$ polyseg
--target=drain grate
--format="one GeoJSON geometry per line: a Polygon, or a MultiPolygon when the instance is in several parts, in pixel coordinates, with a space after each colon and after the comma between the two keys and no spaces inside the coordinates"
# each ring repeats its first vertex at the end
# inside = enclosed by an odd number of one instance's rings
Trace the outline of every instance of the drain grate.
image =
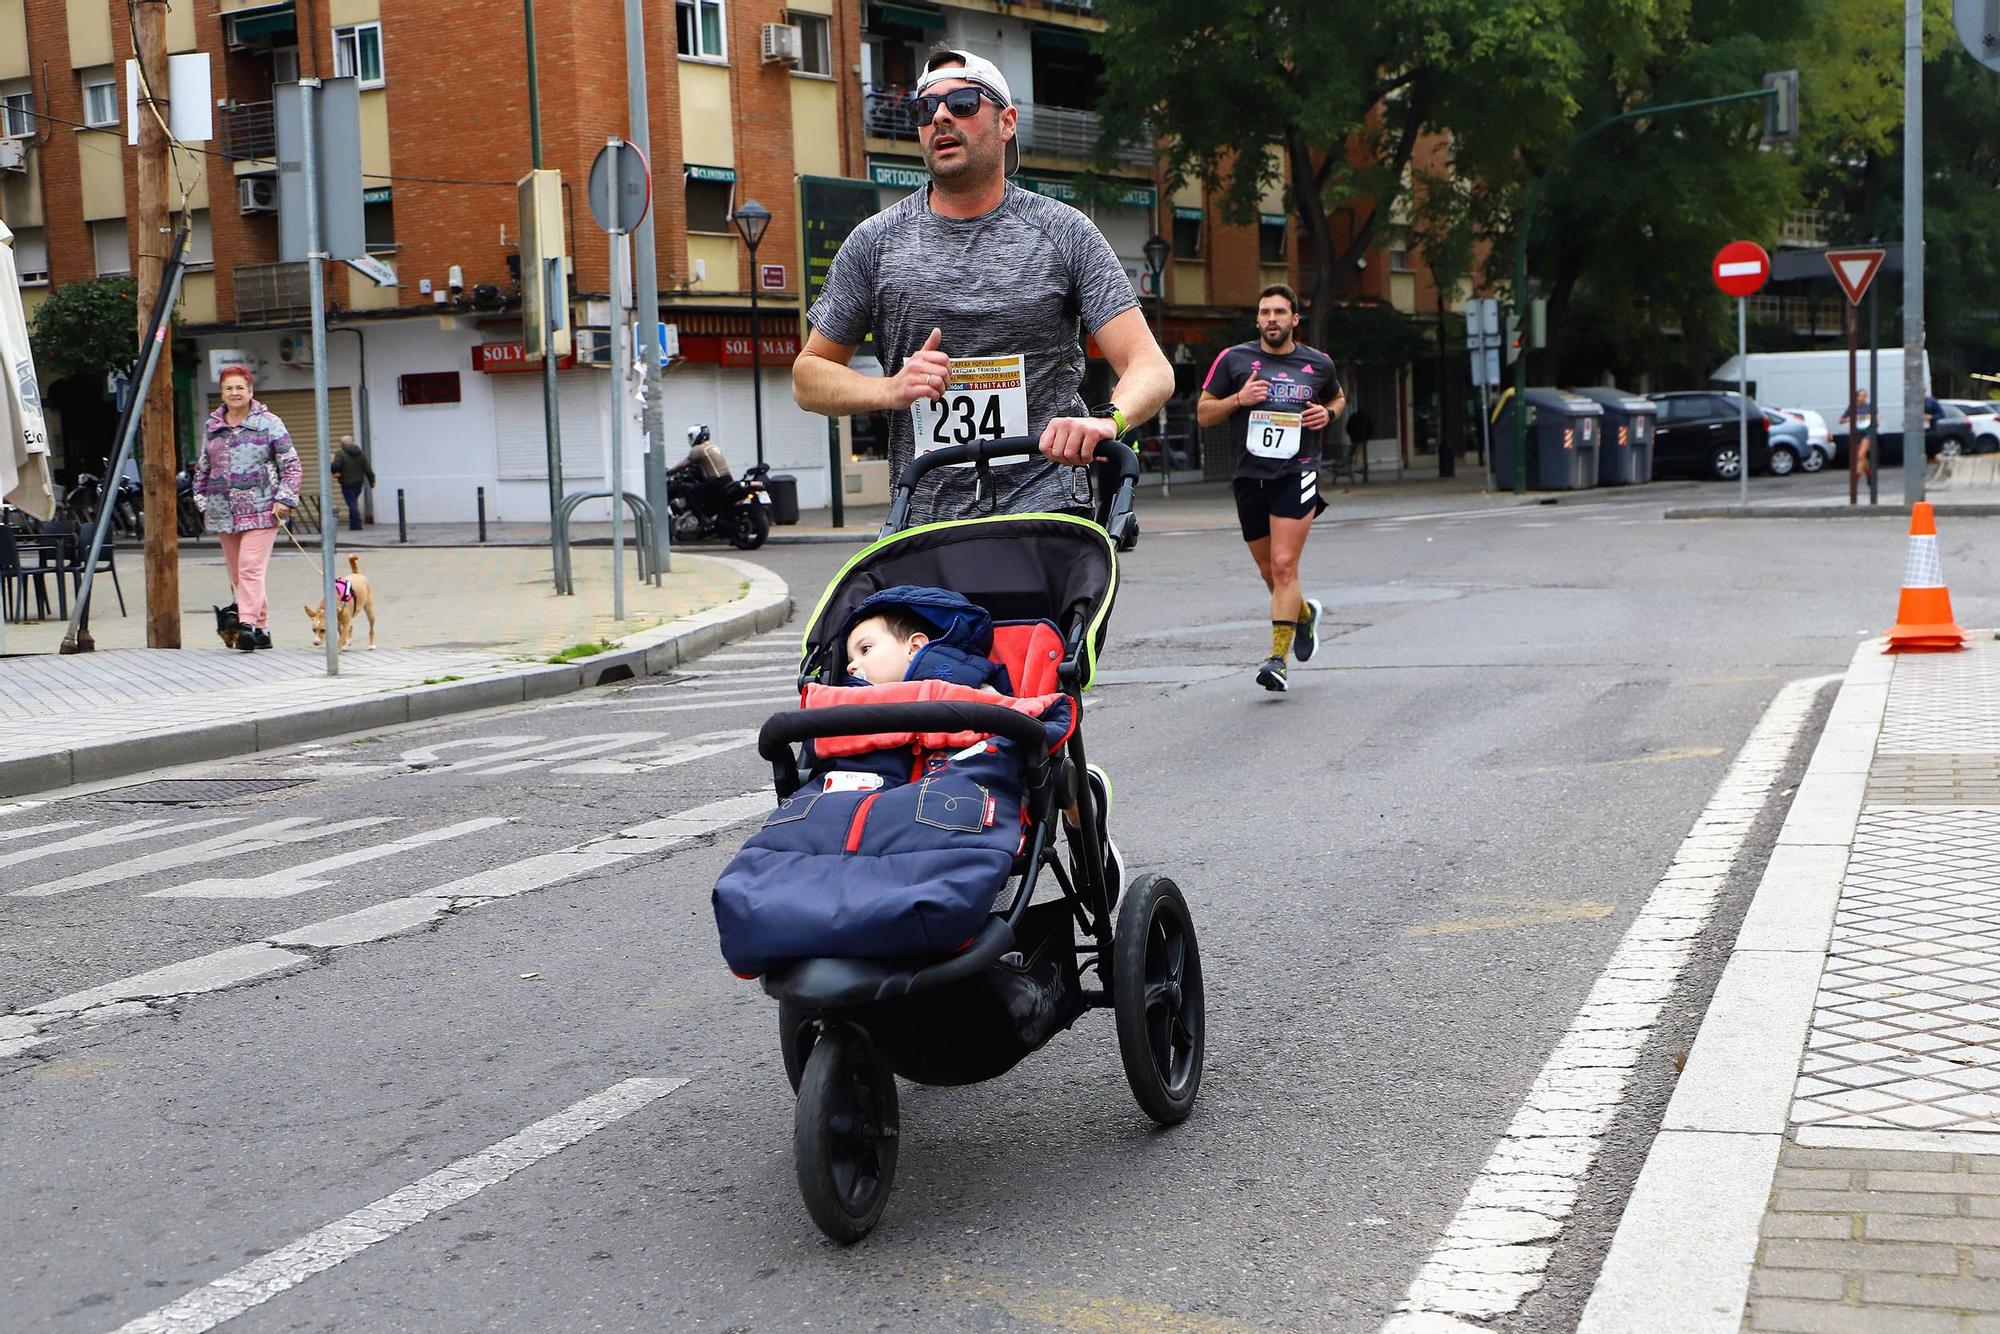
{"type": "Polygon", "coordinates": [[[96,799],[117,802],[177,805],[206,805],[301,786],[313,780],[301,778],[217,778],[213,779],[162,779],[99,793],[96,799]]]}
{"type": "Polygon", "coordinates": [[[2000,753],[1920,754],[1878,755],[1871,767],[1865,801],[1871,806],[1973,806],[2000,805],[2000,753]]]}

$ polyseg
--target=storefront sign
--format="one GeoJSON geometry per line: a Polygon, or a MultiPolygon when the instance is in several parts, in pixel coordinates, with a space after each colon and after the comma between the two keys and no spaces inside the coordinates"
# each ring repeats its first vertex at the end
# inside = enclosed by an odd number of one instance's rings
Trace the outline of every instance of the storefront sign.
{"type": "Polygon", "coordinates": [[[786,266],[782,264],[760,264],[760,285],[763,290],[785,290],[788,285],[788,274],[786,266]]]}
{"type": "MultiPolygon", "coordinates": [[[[686,362],[731,367],[749,367],[753,365],[752,341],[748,335],[707,335],[683,333],[680,340],[682,356],[686,362]]],[[[789,366],[799,354],[800,340],[796,333],[763,334],[759,340],[762,365],[767,368],[789,366]]]]}
{"type": "Polygon", "coordinates": [[[881,183],[874,175],[880,164],[870,163],[871,181],[801,175],[799,181],[801,232],[801,260],[807,309],[818,298],[838,249],[859,224],[880,209],[876,186],[881,183]]]}
{"type": "MultiPolygon", "coordinates": [[[[542,362],[539,358],[533,359],[527,358],[524,342],[518,341],[489,342],[475,345],[472,350],[472,368],[476,371],[491,374],[501,373],[540,372],[542,362]]],[[[564,356],[557,361],[558,370],[574,367],[575,356],[564,356]]]]}
{"type": "MultiPolygon", "coordinates": [[[[1080,206],[1088,202],[1117,207],[1150,209],[1157,204],[1157,190],[1149,184],[1118,180],[1104,181],[1093,192],[1087,191],[1082,182],[1074,178],[1022,173],[1013,178],[1025,190],[1080,206]]],[[[869,177],[875,185],[899,189],[919,189],[930,180],[928,172],[919,162],[906,159],[870,158],[869,177]]]]}
{"type": "Polygon", "coordinates": [[[738,179],[735,170],[731,168],[686,164],[685,169],[686,180],[732,184],[738,179]]]}

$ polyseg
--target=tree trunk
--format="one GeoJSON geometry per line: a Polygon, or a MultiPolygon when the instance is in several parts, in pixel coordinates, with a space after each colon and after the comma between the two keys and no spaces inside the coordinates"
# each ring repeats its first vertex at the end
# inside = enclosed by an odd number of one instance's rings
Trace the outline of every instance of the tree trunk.
{"type": "Polygon", "coordinates": [[[1310,149],[1298,128],[1287,126],[1283,142],[1288,159],[1294,207],[1316,261],[1307,301],[1306,343],[1315,347],[1325,347],[1332,308],[1339,295],[1329,217],[1317,184],[1319,178],[1310,149]]]}

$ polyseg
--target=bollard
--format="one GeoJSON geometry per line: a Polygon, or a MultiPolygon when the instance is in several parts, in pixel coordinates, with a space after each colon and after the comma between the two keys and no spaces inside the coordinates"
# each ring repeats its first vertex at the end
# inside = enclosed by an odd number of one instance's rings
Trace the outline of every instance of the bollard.
{"type": "Polygon", "coordinates": [[[404,491],[402,488],[397,488],[397,503],[399,543],[407,543],[407,532],[406,511],[404,491]]]}
{"type": "Polygon", "coordinates": [[[477,489],[478,537],[479,544],[485,544],[487,540],[487,530],[484,488],[482,486],[477,489]]]}

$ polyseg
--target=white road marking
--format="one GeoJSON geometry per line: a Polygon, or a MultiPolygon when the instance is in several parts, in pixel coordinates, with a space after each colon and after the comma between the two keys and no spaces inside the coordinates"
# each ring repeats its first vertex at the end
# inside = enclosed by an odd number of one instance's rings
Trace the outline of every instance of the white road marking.
{"type": "Polygon", "coordinates": [[[799,696],[795,690],[779,694],[751,694],[742,698],[717,698],[715,694],[704,694],[704,702],[665,706],[646,706],[606,710],[612,714],[661,714],[724,708],[745,707],[758,704],[787,704],[793,707],[798,706],[799,696]]]}
{"type": "Polygon", "coordinates": [[[330,950],[374,941],[422,927],[450,912],[465,911],[640,857],[664,853],[685,842],[767,814],[776,801],[771,792],[761,789],[639,824],[610,835],[466,876],[423,892],[327,919],[246,945],[235,946],[79,992],[0,1017],[0,1060],[9,1059],[59,1036],[52,1026],[70,1023],[94,1024],[151,1010],[156,1003],[221,989],[310,962],[304,950],[330,950]]]}
{"type": "Polygon", "coordinates": [[[215,817],[176,825],[162,819],[136,820],[49,843],[41,844],[0,855],[0,868],[67,852],[86,850],[110,845],[127,839],[152,838],[181,834],[222,824],[237,823],[246,817],[215,817]]]}
{"type": "Polygon", "coordinates": [[[482,817],[411,835],[383,844],[351,850],[294,867],[246,878],[209,878],[150,893],[146,897],[232,899],[259,899],[287,897],[326,886],[332,881],[311,879],[315,875],[389,857],[412,848],[440,842],[509,823],[506,817],[482,817]]]}
{"type": "Polygon", "coordinates": [[[466,1200],[686,1085],[687,1079],[635,1078],[624,1080],[474,1154],[457,1161],[120,1327],[119,1334],[201,1334],[255,1307],[441,1211],[466,1200]]]}
{"type": "Polygon", "coordinates": [[[717,653],[705,655],[699,660],[704,663],[737,662],[773,664],[789,658],[795,662],[801,655],[796,646],[789,650],[758,652],[717,653]]]}
{"type": "Polygon", "coordinates": [[[337,837],[356,830],[392,822],[396,817],[363,818],[320,825],[314,817],[288,817],[240,830],[230,831],[196,843],[174,848],[44,884],[8,892],[14,897],[47,897],[191,865],[199,865],[222,857],[263,850],[269,847],[337,837]]]}
{"type": "MultiPolygon", "coordinates": [[[[666,734],[657,732],[632,732],[616,735],[599,735],[569,738],[541,749],[555,752],[530,758],[494,764],[483,769],[483,776],[505,774],[554,764],[563,760],[580,759],[659,739],[666,734]]],[[[471,763],[486,764],[490,762],[482,760],[471,763]]]]}
{"type": "Polygon", "coordinates": [[[1633,1069],[1713,910],[1757,815],[1768,799],[1821,688],[1838,677],[1825,676],[1792,682],[1778,692],[1614,952],[1574,1020],[1539,1073],[1525,1100],[1393,1316],[1382,1326],[1383,1334],[1424,1334],[1484,1330],[1487,1322],[1516,1311],[1542,1285],[1543,1273],[1607,1131],[1625,1098],[1633,1069]]]}
{"type": "Polygon", "coordinates": [[[0,842],[44,835],[64,829],[79,827],[93,822],[88,820],[65,820],[7,830],[0,830],[0,842]]]}
{"type": "Polygon", "coordinates": [[[655,771],[687,763],[754,744],[757,733],[748,730],[710,733],[655,751],[624,755],[609,759],[589,760],[556,768],[552,772],[570,774],[616,775],[655,771]]]}
{"type": "Polygon", "coordinates": [[[47,803],[44,799],[30,799],[6,803],[0,803],[0,817],[36,808],[47,803]]]}
{"type": "Polygon", "coordinates": [[[543,738],[533,734],[522,734],[460,739],[440,742],[435,746],[416,748],[402,752],[400,759],[403,766],[435,765],[445,750],[459,748],[497,749],[521,744],[539,742],[543,738]]]}

